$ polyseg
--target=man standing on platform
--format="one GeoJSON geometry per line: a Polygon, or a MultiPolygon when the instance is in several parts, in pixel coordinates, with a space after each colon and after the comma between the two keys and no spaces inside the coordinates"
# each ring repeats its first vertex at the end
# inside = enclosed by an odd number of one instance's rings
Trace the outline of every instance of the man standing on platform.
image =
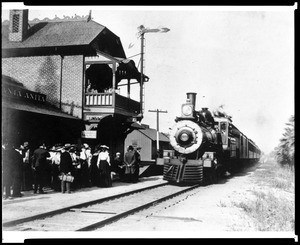
{"type": "Polygon", "coordinates": [[[21,181],[20,176],[22,164],[22,156],[17,151],[11,142],[9,140],[3,144],[2,147],[2,172],[3,184],[2,189],[4,186],[5,192],[4,200],[5,199],[15,197],[21,197],[22,195],[20,191],[21,189],[21,181]],[[13,194],[11,194],[11,186],[13,190],[13,194]]]}
{"type": "Polygon", "coordinates": [[[40,194],[44,194],[43,187],[44,186],[45,172],[44,174],[47,164],[47,158],[50,157],[50,153],[46,150],[46,147],[44,142],[42,142],[39,147],[39,148],[34,151],[33,153],[32,162],[32,166],[34,178],[34,193],[37,193],[38,188],[40,194]]]}
{"type": "Polygon", "coordinates": [[[61,151],[60,164],[60,171],[62,176],[61,185],[61,192],[64,193],[67,191],[67,193],[71,193],[71,182],[65,181],[63,178],[64,175],[71,175],[73,168],[73,160],[71,156],[69,151],[71,147],[70,146],[69,144],[65,144],[61,151]]]}
{"type": "Polygon", "coordinates": [[[24,143],[21,147],[21,152],[23,159],[23,174],[22,185],[22,189],[23,191],[27,191],[32,190],[32,184],[33,184],[31,167],[30,160],[32,152],[31,151],[29,148],[29,144],[28,142],[24,142],[24,143]]]}
{"type": "Polygon", "coordinates": [[[133,166],[133,182],[135,183],[139,181],[139,171],[141,159],[140,153],[141,147],[137,147],[135,150],[134,155],[135,153],[135,158],[136,160],[133,166]]]}
{"type": "Polygon", "coordinates": [[[114,160],[112,167],[112,171],[118,174],[121,181],[125,180],[124,179],[125,165],[122,158],[121,157],[121,153],[119,152],[117,152],[115,157],[114,160]]]}

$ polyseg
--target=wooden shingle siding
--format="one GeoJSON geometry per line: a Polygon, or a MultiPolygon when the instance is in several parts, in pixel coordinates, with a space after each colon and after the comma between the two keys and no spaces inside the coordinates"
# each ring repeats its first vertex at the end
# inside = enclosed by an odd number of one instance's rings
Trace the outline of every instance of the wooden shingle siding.
{"type": "Polygon", "coordinates": [[[46,100],[59,109],[61,98],[62,111],[76,117],[82,118],[82,90],[83,68],[83,55],[73,56],[66,56],[63,58],[62,89],[60,91],[61,83],[61,56],[57,55],[51,56],[36,56],[24,57],[2,58],[2,74],[11,77],[20,82],[29,90],[38,92],[47,95],[46,100]]]}
{"type": "Polygon", "coordinates": [[[83,98],[82,100],[83,93],[82,88],[83,80],[83,64],[84,60],[82,54],[77,56],[65,56],[63,60],[63,76],[62,99],[62,111],[63,111],[69,114],[77,117],[82,118],[82,106],[83,98]]]}

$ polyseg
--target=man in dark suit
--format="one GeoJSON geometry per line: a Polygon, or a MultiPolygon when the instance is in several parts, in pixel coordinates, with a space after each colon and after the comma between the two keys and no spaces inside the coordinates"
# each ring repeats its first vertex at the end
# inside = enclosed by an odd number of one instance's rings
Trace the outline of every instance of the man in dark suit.
{"type": "MultiPolygon", "coordinates": [[[[70,148],[72,148],[67,144],[62,148],[61,152],[60,163],[60,171],[62,175],[71,175],[71,173],[73,169],[73,161],[69,152],[70,148]]],[[[71,183],[63,180],[61,180],[61,189],[62,193],[66,193],[64,192],[67,191],[67,193],[71,193],[70,186],[71,188],[71,183]]]]}
{"type": "Polygon", "coordinates": [[[136,160],[136,161],[133,166],[134,166],[133,177],[133,182],[135,183],[139,181],[139,171],[141,159],[140,153],[141,147],[137,147],[134,152],[136,160]]]}
{"type": "Polygon", "coordinates": [[[13,193],[12,197],[22,197],[21,190],[22,179],[23,171],[22,167],[23,163],[23,159],[21,154],[15,149],[12,152],[12,159],[14,168],[13,171],[13,193]]]}
{"type": "Polygon", "coordinates": [[[22,168],[21,170],[22,164],[22,157],[20,153],[16,151],[14,146],[13,146],[12,142],[7,141],[2,147],[2,171],[3,185],[5,189],[5,194],[4,199],[8,198],[17,197],[21,197],[22,195],[20,191],[21,191],[21,180],[22,168]],[[13,190],[13,194],[11,196],[11,189],[10,191],[11,185],[13,190]]]}
{"type": "Polygon", "coordinates": [[[39,189],[39,193],[42,194],[44,194],[43,187],[44,185],[45,171],[47,164],[47,158],[50,157],[50,153],[46,150],[46,147],[44,142],[42,142],[39,147],[40,148],[36,149],[33,153],[32,166],[34,177],[34,193],[37,193],[38,188],[39,189]]]}
{"type": "Polygon", "coordinates": [[[114,159],[112,167],[112,171],[118,174],[121,181],[125,180],[124,179],[125,165],[123,162],[123,159],[121,158],[121,154],[122,153],[118,152],[117,151],[116,156],[114,159]]]}
{"type": "Polygon", "coordinates": [[[23,159],[22,170],[23,174],[22,179],[22,189],[23,191],[27,191],[32,190],[33,179],[32,174],[31,165],[30,161],[32,153],[31,149],[29,147],[29,143],[25,141],[23,145],[21,145],[21,152],[23,159]]]}
{"type": "Polygon", "coordinates": [[[2,188],[2,194],[4,199],[11,198],[11,191],[10,189],[12,185],[13,181],[13,169],[11,164],[10,163],[10,158],[11,160],[10,154],[9,154],[12,147],[10,146],[9,142],[5,141],[2,145],[2,188]],[[5,196],[4,194],[5,191],[5,196]],[[4,193],[3,191],[4,189],[4,193]]]}

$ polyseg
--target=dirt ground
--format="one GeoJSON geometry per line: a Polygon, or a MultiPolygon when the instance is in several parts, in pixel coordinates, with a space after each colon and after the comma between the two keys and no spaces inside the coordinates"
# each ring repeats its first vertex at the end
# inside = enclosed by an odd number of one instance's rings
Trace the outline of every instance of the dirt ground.
{"type": "MultiPolygon", "coordinates": [[[[261,170],[262,164],[257,165],[236,174],[220,180],[217,184],[203,186],[164,202],[156,205],[151,208],[139,212],[126,218],[94,231],[73,233],[70,234],[66,232],[58,233],[45,232],[41,233],[17,233],[25,237],[35,238],[33,237],[78,238],[275,238],[290,238],[295,236],[291,233],[271,232],[257,232],[253,220],[240,208],[235,204],[246,200],[255,198],[253,191],[261,189],[267,190],[268,186],[261,186],[260,182],[256,181],[253,175],[255,171],[261,170]]],[[[10,234],[13,237],[15,233],[10,234]]]]}
{"type": "Polygon", "coordinates": [[[179,196],[141,212],[135,214],[108,226],[102,228],[98,230],[110,234],[117,232],[117,236],[154,237],[170,237],[189,238],[206,237],[210,238],[221,237],[269,237],[273,238],[282,235],[279,233],[262,233],[258,234],[252,219],[240,208],[233,204],[249,199],[254,198],[253,191],[264,187],[260,186],[253,176],[254,171],[258,171],[261,165],[260,163],[239,173],[221,180],[216,184],[204,186],[198,188],[191,192],[179,196]]]}

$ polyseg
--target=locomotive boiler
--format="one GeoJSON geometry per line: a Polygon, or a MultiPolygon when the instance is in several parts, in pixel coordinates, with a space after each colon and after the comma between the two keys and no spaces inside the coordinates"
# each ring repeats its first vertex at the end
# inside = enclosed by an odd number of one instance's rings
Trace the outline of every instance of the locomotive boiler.
{"type": "Polygon", "coordinates": [[[250,140],[244,135],[233,125],[230,117],[221,113],[213,115],[207,108],[203,108],[199,111],[195,110],[196,100],[196,93],[187,93],[187,98],[186,103],[182,104],[181,109],[181,116],[175,119],[175,124],[171,129],[169,136],[170,143],[175,151],[175,155],[164,161],[163,178],[168,181],[175,183],[200,183],[206,181],[213,183],[217,182],[219,176],[233,170],[239,164],[243,164],[246,162],[258,160],[260,155],[260,151],[253,141],[250,140]]]}

